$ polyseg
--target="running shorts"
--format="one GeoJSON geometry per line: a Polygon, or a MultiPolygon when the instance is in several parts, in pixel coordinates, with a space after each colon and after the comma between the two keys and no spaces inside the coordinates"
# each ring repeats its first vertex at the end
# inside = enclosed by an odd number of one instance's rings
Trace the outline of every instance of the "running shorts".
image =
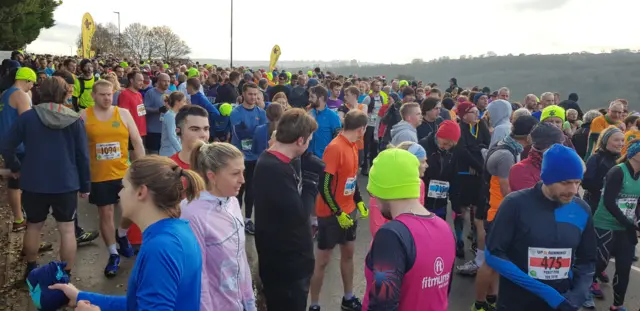
{"type": "Polygon", "coordinates": [[[89,203],[93,204],[99,207],[109,205],[115,204],[119,202],[119,193],[122,187],[122,179],[113,180],[100,182],[91,182],[91,191],[89,197],[89,203]]]}
{"type": "Polygon", "coordinates": [[[160,150],[161,142],[161,133],[147,133],[144,143],[145,143],[145,148],[148,150],[152,151],[156,151],[156,152],[160,150]]]}
{"type": "Polygon", "coordinates": [[[77,210],[78,196],[78,192],[74,191],[65,193],[55,194],[49,194],[37,193],[26,191],[22,191],[21,198],[26,217],[28,223],[40,223],[46,221],[50,211],[57,222],[70,222],[75,220],[77,210]]]}
{"type": "Polygon", "coordinates": [[[356,237],[357,223],[357,208],[350,215],[354,221],[354,225],[347,229],[342,229],[339,224],[337,219],[334,215],[327,217],[318,217],[318,230],[317,241],[318,249],[323,250],[331,250],[337,245],[343,245],[349,242],[355,241],[356,237]]]}

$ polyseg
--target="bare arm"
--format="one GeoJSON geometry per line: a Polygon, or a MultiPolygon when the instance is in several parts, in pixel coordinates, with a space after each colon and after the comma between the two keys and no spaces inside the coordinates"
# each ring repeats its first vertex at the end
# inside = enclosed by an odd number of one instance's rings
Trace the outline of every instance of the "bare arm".
{"type": "Polygon", "coordinates": [[[123,121],[129,132],[129,137],[133,146],[133,153],[131,157],[131,161],[141,158],[145,156],[145,152],[142,140],[136,125],[129,111],[125,109],[118,109],[120,116],[123,121]]]}
{"type": "Polygon", "coordinates": [[[21,92],[15,92],[10,96],[12,100],[9,101],[15,103],[15,104],[14,108],[18,111],[18,115],[20,115],[31,108],[31,98],[29,94],[21,92]]]}

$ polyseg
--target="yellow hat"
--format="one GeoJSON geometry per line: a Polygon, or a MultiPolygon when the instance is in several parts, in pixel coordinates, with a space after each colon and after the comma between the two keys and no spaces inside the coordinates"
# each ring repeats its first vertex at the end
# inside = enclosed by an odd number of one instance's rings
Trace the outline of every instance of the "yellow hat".
{"type": "Polygon", "coordinates": [[[200,73],[197,68],[190,68],[187,72],[187,76],[188,78],[199,77],[200,73]]]}
{"type": "Polygon", "coordinates": [[[233,108],[231,104],[227,103],[224,103],[219,106],[219,112],[220,112],[222,116],[230,116],[230,114],[233,108]]]}
{"type": "Polygon", "coordinates": [[[15,80],[24,80],[28,81],[35,82],[37,81],[37,77],[35,72],[30,68],[26,67],[22,67],[18,69],[16,73],[15,80]]]}
{"type": "Polygon", "coordinates": [[[541,122],[550,117],[556,117],[560,118],[564,123],[565,119],[565,111],[562,107],[555,105],[550,105],[543,109],[541,115],[540,120],[541,122]]]}

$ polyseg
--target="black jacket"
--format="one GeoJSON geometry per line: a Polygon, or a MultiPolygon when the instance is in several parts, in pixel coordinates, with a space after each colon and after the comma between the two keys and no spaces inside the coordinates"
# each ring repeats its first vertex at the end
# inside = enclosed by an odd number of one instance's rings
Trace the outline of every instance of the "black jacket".
{"type": "Polygon", "coordinates": [[[584,159],[587,151],[588,145],[588,141],[590,134],[590,127],[591,123],[583,123],[574,133],[571,139],[573,145],[576,151],[580,157],[584,159]]]}
{"type": "Polygon", "coordinates": [[[233,104],[237,102],[237,99],[239,95],[238,89],[232,84],[230,83],[226,83],[218,87],[217,96],[215,102],[216,103],[228,103],[233,104]]]}
{"type": "Polygon", "coordinates": [[[590,206],[593,213],[596,210],[600,200],[602,189],[604,185],[604,178],[612,167],[616,165],[616,160],[620,155],[616,153],[613,153],[607,150],[600,150],[589,158],[586,164],[586,170],[583,178],[582,185],[585,191],[583,198],[590,206]]]}
{"type": "Polygon", "coordinates": [[[469,172],[469,168],[473,168],[478,174],[482,174],[484,167],[484,159],[482,155],[481,150],[489,147],[491,138],[491,135],[488,128],[484,122],[481,121],[477,123],[477,138],[471,134],[470,125],[464,122],[460,122],[461,135],[458,143],[454,149],[455,150],[457,170],[459,172],[469,172]]]}
{"type": "MultiPolygon", "coordinates": [[[[453,183],[457,174],[454,155],[453,153],[449,151],[441,150],[437,145],[435,137],[435,133],[432,133],[422,139],[418,142],[425,150],[427,154],[427,159],[428,167],[422,179],[424,181],[426,190],[428,190],[428,187],[431,180],[436,180],[453,183]]],[[[427,209],[433,211],[433,210],[447,206],[447,199],[436,199],[425,197],[425,205],[427,209]]]]}

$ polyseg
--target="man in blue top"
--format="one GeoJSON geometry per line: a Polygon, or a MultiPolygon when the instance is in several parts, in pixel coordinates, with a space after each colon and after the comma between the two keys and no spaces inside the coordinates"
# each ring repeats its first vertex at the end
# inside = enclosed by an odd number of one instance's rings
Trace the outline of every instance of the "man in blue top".
{"type": "MultiPolygon", "coordinates": [[[[203,108],[208,112],[209,124],[211,125],[215,124],[217,120],[221,117],[219,110],[213,105],[203,93],[198,90],[202,87],[199,78],[189,78],[186,82],[186,90],[190,96],[191,104],[199,106],[203,108]]],[[[210,138],[216,137],[215,132],[215,126],[210,126],[210,138]]]]}
{"type": "Polygon", "coordinates": [[[581,199],[576,197],[583,177],[584,164],[575,151],[559,144],[555,144],[544,153],[541,168],[541,182],[531,188],[513,192],[506,196],[500,205],[487,240],[485,254],[487,264],[500,274],[499,296],[497,303],[497,311],[515,310],[524,311],[578,310],[585,300],[595,272],[595,264],[597,251],[595,231],[589,205],[581,199]]]}
{"type": "Polygon", "coordinates": [[[243,103],[234,108],[230,114],[231,130],[232,136],[231,143],[243,152],[245,164],[244,176],[245,182],[242,186],[237,197],[240,203],[244,194],[245,220],[245,231],[250,234],[255,234],[255,229],[254,224],[251,219],[253,208],[253,174],[257,160],[259,155],[253,153],[253,139],[256,127],[267,123],[266,112],[256,105],[258,100],[258,95],[260,91],[257,85],[251,81],[243,85],[242,93],[243,103]]]}
{"type": "Polygon", "coordinates": [[[146,114],[147,135],[145,140],[146,148],[151,153],[157,154],[160,149],[161,141],[162,125],[160,119],[160,108],[165,106],[164,96],[170,94],[169,88],[170,76],[164,73],[160,73],[157,78],[156,87],[151,89],[144,94],[144,103],[146,114]]]}
{"type": "Polygon", "coordinates": [[[337,113],[327,108],[326,104],[328,97],[328,93],[327,89],[319,85],[309,89],[309,102],[312,109],[308,112],[314,117],[318,125],[318,128],[309,144],[309,151],[313,152],[316,156],[322,158],[325,149],[331,141],[340,131],[342,127],[340,119],[337,113]]]}

